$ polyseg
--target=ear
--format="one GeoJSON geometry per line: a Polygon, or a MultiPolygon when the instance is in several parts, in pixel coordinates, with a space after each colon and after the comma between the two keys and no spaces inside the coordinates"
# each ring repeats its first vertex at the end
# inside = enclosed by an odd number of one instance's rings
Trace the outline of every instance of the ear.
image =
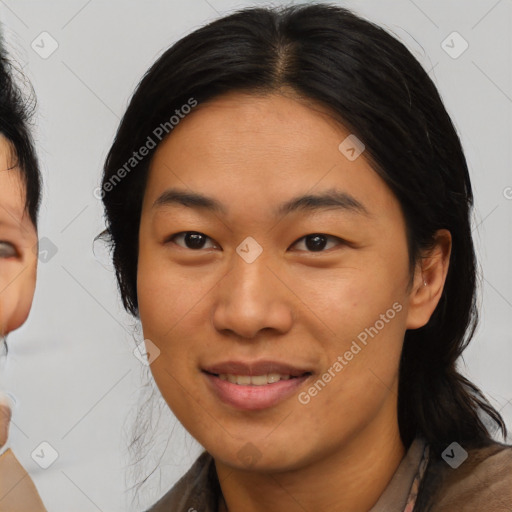
{"type": "Polygon", "coordinates": [[[450,232],[445,229],[437,231],[434,237],[435,241],[433,247],[429,248],[425,253],[421,255],[415,269],[415,273],[409,297],[409,306],[407,316],[406,329],[417,329],[427,324],[434,311],[437,306],[442,295],[449,266],[452,243],[452,238],[450,232]]]}

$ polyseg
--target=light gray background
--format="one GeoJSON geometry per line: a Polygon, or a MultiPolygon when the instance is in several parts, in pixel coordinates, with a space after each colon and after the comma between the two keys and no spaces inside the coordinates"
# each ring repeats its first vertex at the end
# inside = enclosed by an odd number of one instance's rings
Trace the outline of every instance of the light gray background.
{"type": "MultiPolygon", "coordinates": [[[[139,505],[131,505],[124,481],[129,458],[126,450],[145,369],[131,353],[140,337],[132,320],[122,311],[109,261],[100,244],[93,255],[93,239],[102,229],[102,208],[92,192],[100,181],[101,167],[120,118],[140,77],[164,49],[191,30],[238,7],[264,3],[223,0],[157,1],[148,2],[88,0],[32,1],[0,1],[0,14],[12,53],[34,85],[39,101],[36,136],[44,177],[44,197],[39,236],[49,238],[59,251],[40,267],[33,311],[26,326],[10,336],[10,352],[2,373],[2,389],[12,392],[16,399],[10,445],[32,476],[50,512],[113,511],[140,510],[166,491],[194,459],[199,449],[167,413],[161,419],[160,448],[172,432],[172,438],[160,467],[139,497],[139,505]],[[46,440],[60,456],[50,468],[43,471],[30,456],[32,451],[46,440]],[[30,46],[45,30],[58,42],[58,49],[45,60],[30,46]]],[[[461,135],[476,191],[475,234],[482,270],[482,320],[475,340],[465,354],[465,373],[488,394],[512,428],[512,267],[512,173],[511,142],[512,84],[512,0],[363,0],[340,2],[393,31],[408,46],[433,77],[461,135]],[[455,30],[469,43],[469,47],[457,60],[449,56],[440,44],[455,30]]]]}

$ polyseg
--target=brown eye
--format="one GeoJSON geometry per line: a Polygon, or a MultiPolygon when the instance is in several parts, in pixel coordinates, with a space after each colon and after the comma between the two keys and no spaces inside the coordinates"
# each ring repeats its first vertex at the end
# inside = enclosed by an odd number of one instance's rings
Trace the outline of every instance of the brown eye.
{"type": "Polygon", "coordinates": [[[4,258],[5,259],[15,257],[19,256],[18,255],[18,253],[14,245],[9,242],[4,241],[0,241],[0,258],[4,258]]]}

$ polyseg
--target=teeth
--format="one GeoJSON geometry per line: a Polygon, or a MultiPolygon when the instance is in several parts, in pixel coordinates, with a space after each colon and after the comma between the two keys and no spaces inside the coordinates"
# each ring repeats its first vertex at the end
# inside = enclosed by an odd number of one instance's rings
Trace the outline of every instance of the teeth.
{"type": "Polygon", "coordinates": [[[249,382],[253,385],[259,386],[267,384],[269,382],[270,382],[267,377],[269,376],[265,375],[262,375],[260,376],[251,376],[250,379],[251,382],[249,382]]]}
{"type": "Polygon", "coordinates": [[[251,376],[243,375],[245,376],[236,376],[236,383],[239,385],[250,385],[251,383],[251,376]]]}
{"type": "Polygon", "coordinates": [[[249,385],[260,386],[275,383],[281,380],[288,380],[292,377],[289,375],[285,375],[274,373],[262,375],[255,376],[239,375],[225,374],[221,374],[218,376],[221,380],[228,381],[235,384],[242,385],[249,385]]]}

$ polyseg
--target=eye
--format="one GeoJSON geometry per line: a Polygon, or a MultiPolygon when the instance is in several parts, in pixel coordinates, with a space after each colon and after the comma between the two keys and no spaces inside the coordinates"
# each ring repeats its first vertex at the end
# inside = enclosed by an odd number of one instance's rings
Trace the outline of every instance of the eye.
{"type": "Polygon", "coordinates": [[[18,253],[14,245],[9,242],[0,240],[0,258],[4,259],[16,257],[18,256],[18,253]]]}
{"type": "Polygon", "coordinates": [[[188,231],[174,234],[166,240],[171,241],[184,248],[188,249],[197,250],[207,248],[212,248],[219,247],[209,237],[202,233],[193,231],[188,231]],[[211,247],[205,246],[207,240],[210,240],[212,243],[211,247]]]}
{"type": "Polygon", "coordinates": [[[303,237],[294,243],[292,247],[302,244],[305,249],[298,249],[301,250],[305,250],[309,252],[319,252],[332,248],[332,244],[329,248],[329,241],[339,242],[333,246],[343,244],[343,240],[337,237],[320,233],[313,233],[315,234],[310,234],[303,237]]]}

